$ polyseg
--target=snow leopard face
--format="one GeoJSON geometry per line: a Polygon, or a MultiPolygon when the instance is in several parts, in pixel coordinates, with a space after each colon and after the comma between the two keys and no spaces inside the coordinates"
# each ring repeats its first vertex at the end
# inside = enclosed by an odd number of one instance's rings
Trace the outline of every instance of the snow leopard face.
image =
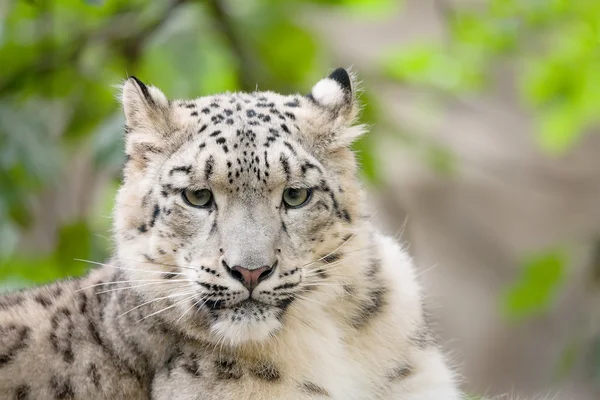
{"type": "Polygon", "coordinates": [[[181,324],[207,330],[212,338],[235,344],[265,340],[277,332],[285,322],[286,310],[297,302],[310,301],[314,293],[327,290],[327,269],[333,267],[339,257],[337,249],[352,238],[354,222],[359,216],[360,190],[355,178],[355,159],[348,145],[363,132],[363,126],[352,126],[357,114],[354,81],[345,69],[337,69],[328,77],[318,82],[309,95],[282,95],[270,92],[220,94],[191,100],[169,101],[159,90],[132,77],[123,86],[122,99],[127,122],[125,181],[118,195],[115,218],[119,263],[127,267],[127,276],[140,283],[136,288],[145,300],[166,303],[157,315],[173,324],[181,324]]]}

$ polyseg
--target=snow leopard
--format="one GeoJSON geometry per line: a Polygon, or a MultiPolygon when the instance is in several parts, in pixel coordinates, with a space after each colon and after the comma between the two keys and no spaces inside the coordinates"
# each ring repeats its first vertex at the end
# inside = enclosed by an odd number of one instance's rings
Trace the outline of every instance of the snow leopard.
{"type": "Polygon", "coordinates": [[[267,91],[223,93],[189,100],[170,100],[157,88],[130,76],[121,87],[121,100],[125,116],[125,167],[113,214],[114,254],[104,263],[98,262],[87,275],[0,296],[0,399],[72,399],[235,400],[256,399],[325,400],[457,400],[462,397],[457,380],[431,327],[413,263],[405,248],[376,229],[361,183],[352,143],[368,130],[358,122],[360,107],[356,75],[340,67],[314,85],[309,94],[281,94],[267,91]]]}

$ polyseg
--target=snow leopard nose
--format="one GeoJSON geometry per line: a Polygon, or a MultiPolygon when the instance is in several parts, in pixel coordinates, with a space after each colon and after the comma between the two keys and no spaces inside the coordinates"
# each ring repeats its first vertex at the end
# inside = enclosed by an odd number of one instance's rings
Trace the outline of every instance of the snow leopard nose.
{"type": "Polygon", "coordinates": [[[242,283],[250,292],[262,281],[268,278],[272,273],[277,265],[278,261],[277,261],[271,266],[264,266],[257,268],[251,269],[240,266],[229,267],[225,261],[223,261],[223,264],[231,276],[235,279],[242,283]]]}

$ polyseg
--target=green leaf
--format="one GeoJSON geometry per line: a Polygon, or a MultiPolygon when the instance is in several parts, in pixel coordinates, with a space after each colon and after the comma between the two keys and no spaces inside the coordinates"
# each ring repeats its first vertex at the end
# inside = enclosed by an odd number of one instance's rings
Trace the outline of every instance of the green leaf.
{"type": "Polygon", "coordinates": [[[564,280],[565,269],[567,262],[567,256],[564,251],[558,250],[552,250],[541,254],[537,254],[527,258],[524,263],[521,270],[521,277],[510,287],[505,292],[502,299],[502,308],[506,315],[514,320],[520,320],[527,317],[539,314],[545,311],[550,307],[561,284],[564,280]]]}

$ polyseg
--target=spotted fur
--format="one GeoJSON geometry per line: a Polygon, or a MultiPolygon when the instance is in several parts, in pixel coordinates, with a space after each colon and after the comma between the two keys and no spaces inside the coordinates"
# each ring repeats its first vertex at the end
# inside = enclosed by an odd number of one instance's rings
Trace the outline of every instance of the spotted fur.
{"type": "Polygon", "coordinates": [[[377,233],[368,218],[350,144],[366,130],[355,122],[358,112],[355,79],[342,68],[316,84],[309,95],[282,95],[270,92],[220,94],[191,100],[170,101],[157,89],[131,77],[123,86],[122,99],[126,120],[126,167],[114,214],[115,256],[85,277],[0,297],[0,393],[16,399],[337,399],[457,400],[460,396],[452,374],[430,332],[423,314],[421,296],[409,256],[391,239],[377,233]],[[234,272],[239,268],[268,270],[253,290],[248,290],[234,272]],[[285,188],[306,189],[310,196],[303,206],[287,207],[281,197],[285,188]],[[208,188],[213,198],[207,205],[193,206],[184,194],[208,188]]]}

